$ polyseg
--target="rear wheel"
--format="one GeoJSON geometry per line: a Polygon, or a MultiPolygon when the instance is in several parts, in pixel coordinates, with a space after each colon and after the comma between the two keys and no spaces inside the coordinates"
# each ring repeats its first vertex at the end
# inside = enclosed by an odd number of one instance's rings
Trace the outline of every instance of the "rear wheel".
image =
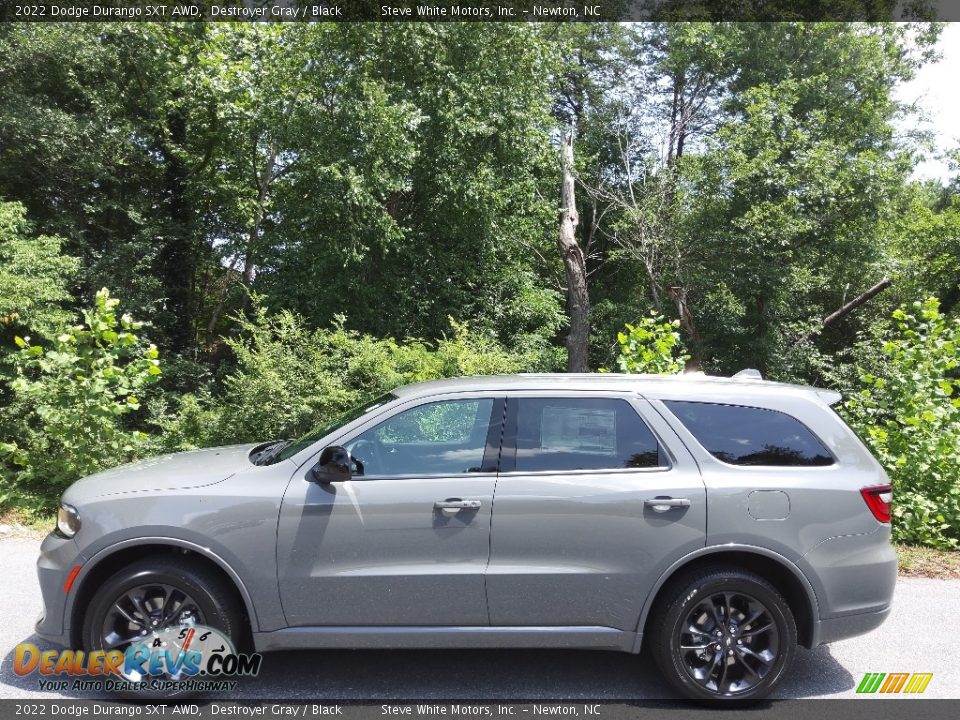
{"type": "Polygon", "coordinates": [[[651,649],[655,660],[666,680],[684,697],[703,700],[746,700],[763,698],[777,686],[793,659],[797,642],[796,625],[789,605],[774,587],[761,577],[740,568],[715,566],[691,572],[670,583],[650,621],[651,649]]]}
{"type": "MultiPolygon", "coordinates": [[[[118,650],[122,652],[138,643],[162,642],[179,634],[178,630],[201,626],[214,628],[236,646],[242,632],[242,616],[233,588],[221,577],[182,560],[176,561],[171,558],[157,557],[138,561],[112,575],[95,594],[89,604],[83,622],[82,637],[85,650],[118,650]]],[[[151,679],[133,670],[123,674],[123,679],[133,683],[151,679]]],[[[187,677],[164,675],[160,680],[183,680],[187,677]]],[[[136,697],[150,697],[150,691],[136,691],[136,697]]]]}

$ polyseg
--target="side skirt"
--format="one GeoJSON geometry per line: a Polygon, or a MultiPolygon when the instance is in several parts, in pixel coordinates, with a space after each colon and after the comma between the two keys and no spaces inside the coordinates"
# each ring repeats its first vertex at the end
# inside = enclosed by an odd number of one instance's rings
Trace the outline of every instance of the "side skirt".
{"type": "Polygon", "coordinates": [[[601,626],[531,627],[505,627],[471,626],[455,627],[405,626],[320,626],[287,628],[270,632],[258,632],[253,634],[254,645],[259,652],[296,649],[442,649],[465,648],[533,648],[613,650],[635,653],[636,633],[601,626]]]}

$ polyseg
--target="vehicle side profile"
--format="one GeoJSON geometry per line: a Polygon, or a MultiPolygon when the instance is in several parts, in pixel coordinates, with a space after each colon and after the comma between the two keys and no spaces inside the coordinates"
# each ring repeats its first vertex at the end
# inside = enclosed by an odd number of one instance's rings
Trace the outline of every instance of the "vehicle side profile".
{"type": "Polygon", "coordinates": [[[568,374],[458,378],[402,387],[295,441],[217,448],[166,456],[109,470],[79,481],[65,491],[57,528],[44,540],[37,568],[45,604],[36,633],[56,643],[89,650],[121,649],[170,627],[203,624],[261,652],[302,648],[589,648],[637,653],[647,645],[666,679],[680,696],[706,700],[763,698],[781,682],[798,646],[810,647],[872,631],[890,612],[898,561],[890,544],[890,483],[883,469],[834,411],[837,392],[741,377],[568,374]]]}

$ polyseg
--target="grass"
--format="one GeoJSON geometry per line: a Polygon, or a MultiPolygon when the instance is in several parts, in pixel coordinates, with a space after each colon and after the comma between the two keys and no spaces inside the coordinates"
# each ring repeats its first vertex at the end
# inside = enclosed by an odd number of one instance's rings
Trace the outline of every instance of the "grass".
{"type": "Polygon", "coordinates": [[[53,528],[55,521],[54,517],[28,511],[21,509],[13,508],[0,511],[0,538],[9,537],[29,537],[42,538],[53,528]]]}
{"type": "Polygon", "coordinates": [[[901,576],[949,579],[960,579],[960,550],[939,550],[925,547],[897,544],[896,548],[899,558],[899,572],[901,576]]]}

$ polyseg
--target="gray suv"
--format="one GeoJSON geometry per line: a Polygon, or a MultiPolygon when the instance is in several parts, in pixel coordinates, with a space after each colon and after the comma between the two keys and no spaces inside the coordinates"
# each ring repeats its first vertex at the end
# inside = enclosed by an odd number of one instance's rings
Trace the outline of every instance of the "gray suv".
{"type": "Polygon", "coordinates": [[[208,449],[152,459],[87,477],[65,491],[56,530],[45,539],[37,566],[45,604],[36,632],[53,642],[88,649],[123,649],[140,638],[194,623],[214,627],[240,644],[263,651],[303,648],[589,648],[637,653],[647,645],[666,679],[681,696],[705,700],[760,698],[773,690],[787,671],[799,643],[807,648],[874,630],[889,614],[898,562],[889,541],[891,488],[883,469],[830,406],[840,398],[833,391],[768,382],[752,377],[606,375],[524,375],[443,380],[402,387],[295,441],[208,449]]]}

